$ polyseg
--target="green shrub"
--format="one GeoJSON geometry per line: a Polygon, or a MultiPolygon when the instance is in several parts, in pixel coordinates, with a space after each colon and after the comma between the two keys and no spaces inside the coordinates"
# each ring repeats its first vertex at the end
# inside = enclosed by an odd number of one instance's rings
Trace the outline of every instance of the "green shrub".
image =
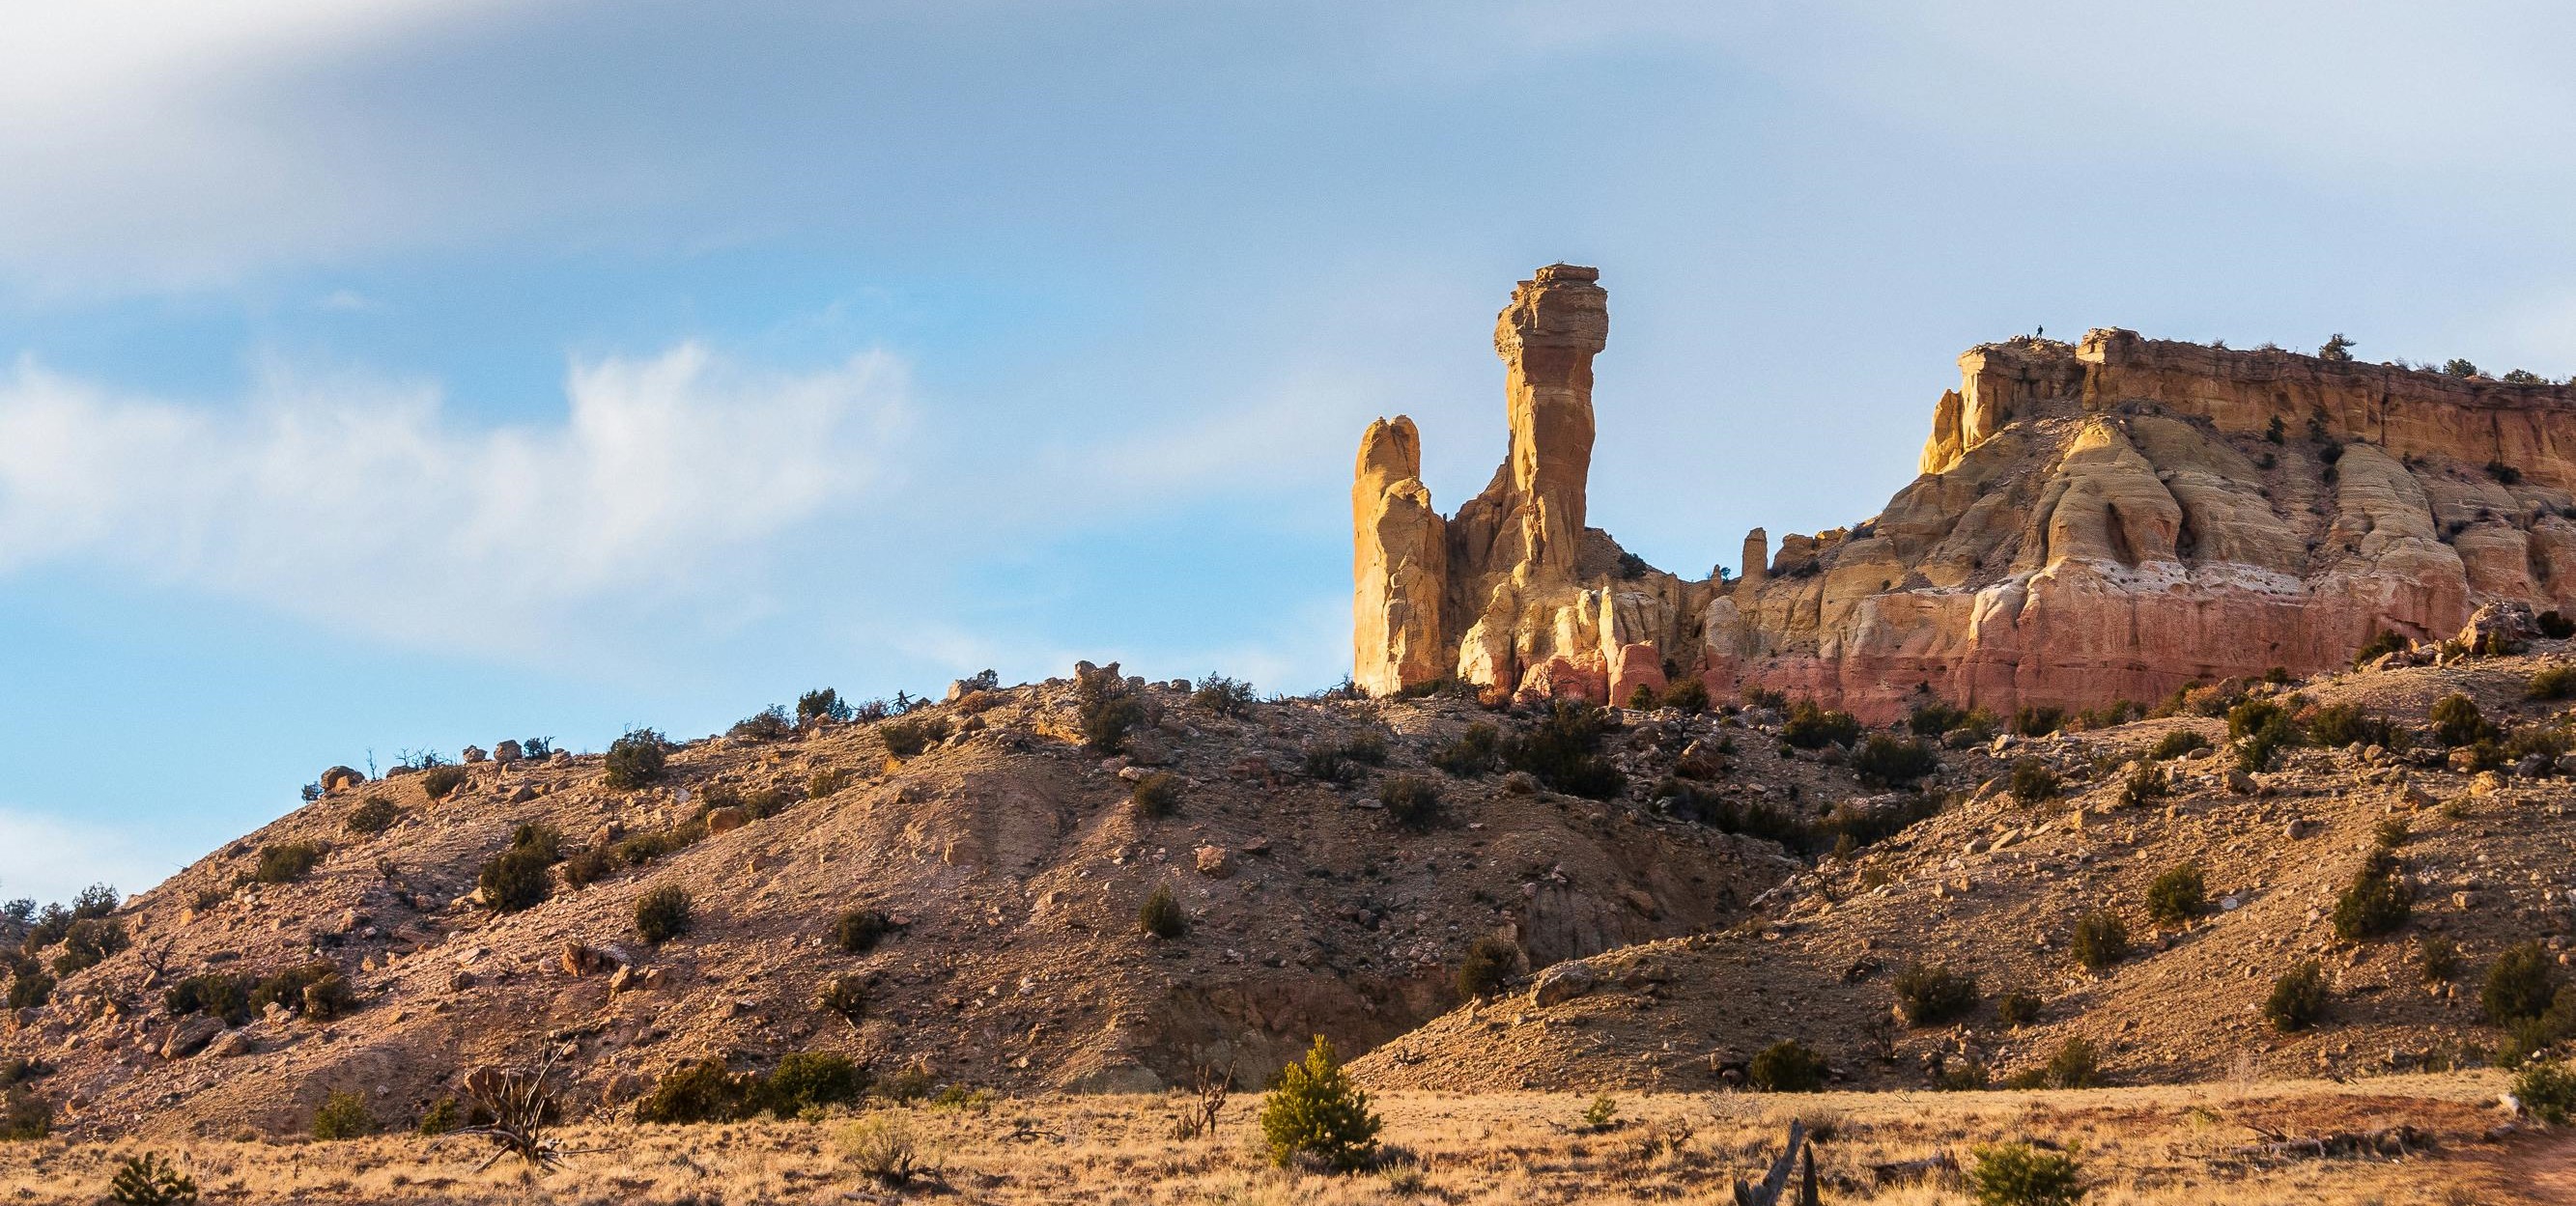
{"type": "Polygon", "coordinates": [[[123,924],[111,918],[83,918],[72,923],[51,966],[55,976],[68,976],[91,967],[124,950],[131,944],[123,924]]]}
{"type": "Polygon", "coordinates": [[[2338,940],[2357,941],[2390,933],[2402,926],[2411,914],[2412,892],[2405,881],[2397,857],[2385,848],[2374,849],[2338,898],[2332,911],[2333,928],[2338,940]]]}
{"type": "Polygon", "coordinates": [[[2353,745],[2391,747],[2398,745],[2393,724],[2383,717],[2366,713],[2357,703],[2320,705],[2307,715],[2306,726],[2309,735],[2320,745],[2339,748],[2353,745]]]}
{"type": "Polygon", "coordinates": [[[2305,960],[2276,979],[2263,1007],[2264,1015],[2277,1030],[2286,1033],[2307,1029],[2322,1020],[2327,1006],[2327,985],[2320,965],[2314,960],[2305,960]]]}
{"type": "Polygon", "coordinates": [[[2065,713],[2061,708],[2041,706],[2025,706],[2016,711],[2013,718],[2012,728],[2015,733],[2027,737],[2040,737],[2057,731],[2064,725],[2065,713]]]}
{"type": "Polygon", "coordinates": [[[705,836],[703,820],[693,820],[669,828],[631,835],[617,842],[612,849],[617,860],[626,866],[641,866],[694,844],[705,836]]]}
{"type": "Polygon", "coordinates": [[[2249,698],[2234,705],[2227,714],[2229,734],[2232,740],[2237,768],[2250,773],[2269,769],[2278,750],[2303,744],[2305,737],[2286,707],[2274,700],[2249,698]]]}
{"type": "Polygon", "coordinates": [[[1321,783],[1346,784],[1356,781],[1364,773],[1345,758],[1340,743],[1329,740],[1314,740],[1306,743],[1301,752],[1301,773],[1321,783]]]}
{"type": "Polygon", "coordinates": [[[862,1098],[868,1086],[867,1074],[846,1055],[832,1052],[799,1052],[786,1055],[758,1087],[758,1099],[776,1118],[793,1119],[806,1109],[854,1103],[862,1098]]]}
{"type": "Polygon", "coordinates": [[[895,926],[887,913],[874,908],[855,907],[842,912],[833,924],[834,943],[847,953],[864,954],[874,949],[895,926]]]}
{"type": "Polygon", "coordinates": [[[1689,674],[1678,678],[1670,683],[1660,699],[1661,706],[1692,714],[1704,713],[1710,707],[1711,698],[1705,683],[1697,674],[1689,674]]]}
{"type": "Polygon", "coordinates": [[[450,1133],[465,1125],[464,1111],[454,1096],[442,1096],[424,1111],[415,1128],[417,1134],[426,1137],[433,1137],[450,1133]]]}
{"type": "Polygon", "coordinates": [[[1748,1065],[1747,1080],[1754,1089],[1770,1092],[1812,1092],[1821,1089],[1827,1073],[1826,1061],[1821,1055],[1792,1038],[1774,1043],[1755,1055],[1748,1065]]]}
{"type": "Polygon", "coordinates": [[[823,1010],[841,1018],[855,1029],[865,1020],[870,1003],[869,978],[863,974],[845,973],[833,977],[823,983],[817,994],[816,1005],[823,1010]]]}
{"type": "Polygon", "coordinates": [[[2513,1082],[2512,1095],[2531,1113],[2552,1125],[2564,1125],[2576,1111],[2576,1072],[2563,1064],[2547,1062],[2532,1062],[2522,1069],[2513,1082]]]}
{"type": "Polygon", "coordinates": [[[2078,1163],[2071,1155],[2034,1148],[2027,1143],[1974,1146],[1973,1163],[1966,1180],[1977,1206],[2076,1206],[2085,1194],[2078,1163]]]}
{"type": "Polygon", "coordinates": [[[2539,1017],[2550,1005],[2556,992],[2554,967],[2546,951],[2536,942],[2523,942],[2505,950],[2490,967],[2480,996],[2481,1005],[2489,1021],[2501,1027],[2522,1019],[2539,1017]]]}
{"type": "Polygon", "coordinates": [[[1494,996],[1500,992],[1517,968],[1521,958],[1521,952],[1517,945],[1500,937],[1488,936],[1479,939],[1470,945],[1458,972],[1458,984],[1462,998],[1477,999],[1494,996]]]}
{"type": "Polygon", "coordinates": [[[167,1160],[156,1153],[147,1152],[123,1161],[110,1184],[108,1199],[117,1206],[191,1206],[199,1201],[199,1190],[195,1182],[167,1160]]]}
{"type": "Polygon", "coordinates": [[[727,731],[727,738],[751,741],[778,741],[793,735],[795,727],[784,706],[775,705],[733,724],[727,731]]]}
{"type": "Polygon", "coordinates": [[[353,1012],[357,1005],[357,993],[345,976],[335,972],[306,985],[301,993],[302,1011],[308,1020],[318,1022],[332,1020],[353,1012]]]}
{"type": "Polygon", "coordinates": [[[689,1124],[736,1120],[750,1111],[756,1086],[755,1078],[732,1074],[721,1059],[707,1058],[670,1070],[661,1077],[652,1091],[639,1100],[634,1111],[638,1123],[689,1124]]]}
{"type": "Polygon", "coordinates": [[[1169,772],[1155,772],[1146,775],[1136,781],[1131,792],[1131,801],[1138,814],[1149,819],[1164,819],[1176,814],[1182,796],[1183,782],[1179,775],[1169,772]]]}
{"type": "Polygon", "coordinates": [[[2496,730],[2484,717],[2473,700],[2463,694],[2455,692],[2436,701],[2428,712],[2436,738],[2445,746],[2456,747],[2473,745],[2496,737],[2496,730]]]}
{"type": "Polygon", "coordinates": [[[2126,959],[2131,951],[2127,929],[2117,914],[2105,909],[2098,909],[2085,913],[2076,923],[2071,942],[2071,950],[2078,963],[2091,971],[2098,973],[2126,959]]]}
{"type": "Polygon", "coordinates": [[[2171,790],[2165,771],[2154,761],[2140,761],[2123,780],[2117,802],[2119,807],[2128,808],[2141,807],[2153,800],[2167,796],[2171,790]]]}
{"type": "Polygon", "coordinates": [[[2042,1084],[2046,1087],[2073,1089],[2097,1087],[2102,1081],[2098,1051],[2089,1040],[2079,1036],[2066,1039],[2052,1055],[2041,1071],[2042,1084]]]}
{"type": "Polygon", "coordinates": [[[628,731],[611,743],[605,755],[604,784],[613,789],[631,789],[647,785],[661,778],[666,767],[667,743],[659,732],[648,728],[628,731]]]}
{"type": "Polygon", "coordinates": [[[2409,842],[2413,836],[2411,827],[2404,817],[2390,816],[2384,818],[2375,825],[2373,832],[2374,845],[2378,848],[2393,851],[2409,842]]]}
{"type": "Polygon", "coordinates": [[[175,1017],[203,1013],[220,1018],[229,1026],[239,1026],[252,1017],[251,996],[257,984],[256,977],[238,973],[210,972],[183,978],[164,991],[164,1011],[175,1017]]]}
{"type": "Polygon", "coordinates": [[[1802,699],[1791,705],[1780,735],[1784,742],[1801,749],[1816,749],[1831,745],[1850,745],[1860,738],[1863,730],[1859,721],[1846,712],[1824,709],[1812,701],[1802,699]]]}
{"type": "Polygon", "coordinates": [[[1940,1023],[1965,1013],[1974,1007],[1978,998],[1978,987],[1974,977],[1957,973],[1940,964],[1918,962],[1905,967],[1892,982],[1900,1010],[1909,1024],[1919,1026],[1940,1023]]]}
{"type": "Polygon", "coordinates": [[[635,909],[635,925],[638,935],[647,943],[657,946],[689,933],[692,924],[691,898],[686,890],[676,885],[665,885],[648,891],[638,898],[635,909]]]}
{"type": "Polygon", "coordinates": [[[537,850],[513,847],[485,862],[479,871],[478,882],[485,906],[497,912],[506,913],[522,911],[545,901],[551,892],[550,860],[537,850]]]}
{"type": "Polygon", "coordinates": [[[326,848],[318,842],[300,841],[276,845],[264,846],[260,851],[252,877],[257,882],[267,884],[282,884],[298,882],[305,879],[326,854],[326,848]]]}
{"type": "Polygon", "coordinates": [[[1910,731],[1919,736],[1936,737],[1965,726],[1969,721],[1969,713],[1965,710],[1937,700],[1920,703],[1909,714],[1907,724],[1910,731]]]}
{"type": "Polygon", "coordinates": [[[22,1086],[12,1086],[0,1100],[0,1141],[31,1141],[44,1139],[50,1132],[54,1109],[41,1096],[22,1086]]]}
{"type": "Polygon", "coordinates": [[[58,982],[30,959],[15,968],[7,997],[7,1005],[11,1010],[39,1007],[46,1004],[58,982]]]}
{"type": "Polygon", "coordinates": [[[272,1002],[291,1013],[306,1010],[312,988],[338,976],[338,968],[328,960],[317,959],[287,967],[260,980],[251,992],[247,1007],[252,1015],[263,1014],[272,1002]]]}
{"type": "Polygon", "coordinates": [[[2061,786],[2058,776],[2043,762],[2036,758],[2024,757],[2013,764],[2009,780],[2009,793],[2023,805],[2035,805],[2057,795],[2061,786]]]}
{"type": "Polygon", "coordinates": [[[838,695],[837,690],[829,687],[803,693],[796,702],[795,713],[796,724],[801,728],[821,721],[849,722],[854,714],[852,707],[838,695]]]}
{"type": "Polygon", "coordinates": [[[1255,701],[1256,693],[1251,684],[1211,672],[1198,682],[1190,698],[1190,707],[1228,717],[1244,715],[1255,701]]]}
{"type": "Polygon", "coordinates": [[[2195,730],[2179,729],[2166,733],[2148,753],[2149,759],[2157,761],[2168,760],[2210,747],[2211,743],[2208,738],[2195,730]]]}
{"type": "Polygon", "coordinates": [[[1862,782],[1869,785],[1884,788],[1905,786],[1940,769],[1939,759],[1930,746],[1920,741],[1901,739],[1881,732],[1869,735],[1852,757],[1851,765],[1862,782]]]}
{"type": "Polygon", "coordinates": [[[2387,654],[2404,652],[2412,646],[2404,636],[2384,629],[2376,633],[2372,639],[2354,653],[2351,664],[2356,667],[2364,666],[2387,654]]]}
{"type": "Polygon", "coordinates": [[[2147,889],[2147,903],[2150,918],[2161,925],[2177,926],[2186,924],[2209,911],[2203,874],[2196,864],[2187,863],[2169,869],[2156,877],[2147,889]]]}
{"type": "Polygon", "coordinates": [[[948,720],[940,717],[908,717],[881,722],[876,731],[892,757],[909,758],[917,756],[932,745],[947,738],[950,732],[948,720]]]}
{"type": "Polygon", "coordinates": [[[468,772],[464,767],[455,765],[433,766],[421,773],[420,780],[424,791],[430,800],[444,799],[453,793],[468,780],[468,772]]]}
{"type": "Polygon", "coordinates": [[[356,1091],[331,1091],[315,1113],[312,1123],[312,1134],[317,1140],[333,1141],[359,1138],[375,1133],[376,1125],[365,1098],[356,1091]]]}
{"type": "Polygon", "coordinates": [[[1436,748],[1427,757],[1433,766],[1453,776],[1462,778],[1480,776],[1494,770],[1500,759],[1500,732],[1491,723],[1477,722],[1468,726],[1456,740],[1436,748]]]}
{"type": "Polygon", "coordinates": [[[1426,832],[1438,825],[1442,817],[1442,799],[1439,785],[1433,780],[1419,776],[1399,775],[1386,780],[1380,785],[1379,797],[1391,822],[1401,828],[1416,832],[1426,832]]]}
{"type": "Polygon", "coordinates": [[[2008,994],[1999,1001],[1997,1010],[1999,1022],[2008,1027],[2017,1028],[2028,1025],[2038,1020],[2043,1010],[2043,1000],[2034,994],[2018,990],[2008,994]]]}
{"type": "Polygon", "coordinates": [[[2576,664],[2557,663],[2535,672],[2526,684],[2526,697],[2535,700],[2562,700],[2576,695],[2576,664]]]}
{"type": "Polygon", "coordinates": [[[1507,766],[1528,773],[1553,790],[1576,796],[1606,800],[1618,796],[1625,788],[1625,778],[1608,759],[1596,753],[1601,736],[1615,724],[1607,710],[1574,701],[1554,701],[1534,724],[1502,741],[1502,756],[1507,766]]]}
{"type": "Polygon", "coordinates": [[[531,852],[549,864],[561,860],[563,841],[560,831],[555,826],[540,822],[522,823],[514,829],[511,844],[513,850],[531,852]]]}
{"type": "Polygon", "coordinates": [[[1366,729],[1341,741],[1341,754],[1351,762],[1372,767],[1385,765],[1390,755],[1389,747],[1383,732],[1375,729],[1366,729]]]}
{"type": "Polygon", "coordinates": [[[1127,734],[1147,719],[1145,703],[1133,694],[1124,680],[1104,671],[1082,675],[1077,688],[1077,720],[1086,746],[1098,753],[1115,753],[1123,749],[1127,734]]]}
{"type": "Polygon", "coordinates": [[[1175,940],[1185,936],[1188,926],[1187,916],[1167,884],[1160,884],[1149,894],[1139,909],[1139,927],[1142,932],[1157,939],[1175,940]]]}
{"type": "Polygon", "coordinates": [[[2447,983],[2456,979],[2461,969],[2456,943],[2447,936],[2428,934],[2419,938],[2417,957],[2420,978],[2427,984],[2447,983]]]}
{"type": "Polygon", "coordinates": [[[614,873],[617,862],[608,846],[590,846],[572,854],[562,864],[563,877],[568,886],[583,887],[603,879],[614,873]]]}
{"type": "Polygon", "coordinates": [[[1329,1041],[1318,1034],[1303,1063],[1286,1065],[1273,1089],[1265,1097],[1257,1120],[1272,1162],[1284,1167],[1303,1155],[1337,1171],[1354,1171],[1374,1162],[1382,1121],[1370,1110],[1367,1096],[1344,1072],[1329,1041]]]}
{"type": "Polygon", "coordinates": [[[380,796],[367,796],[347,816],[344,823],[348,832],[362,836],[378,835],[388,830],[399,819],[400,811],[390,800],[380,796]]]}

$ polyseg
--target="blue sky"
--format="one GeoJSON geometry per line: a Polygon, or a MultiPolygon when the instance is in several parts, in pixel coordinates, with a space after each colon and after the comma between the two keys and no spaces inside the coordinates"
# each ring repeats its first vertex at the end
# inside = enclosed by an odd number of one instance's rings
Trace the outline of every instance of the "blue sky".
{"type": "Polygon", "coordinates": [[[1907,479],[1958,350],[2039,326],[2309,347],[2343,330],[2364,354],[2576,373],[2576,234],[2568,217],[2576,16],[2544,6],[1897,3],[597,3],[494,0],[91,0],[0,15],[0,895],[60,896],[96,878],[134,890],[283,811],[323,766],[540,733],[594,749],[631,724],[696,736],[809,687],[924,692],[985,666],[1025,680],[1091,657],[1165,677],[1222,670],[1283,691],[1329,685],[1347,669],[1348,469],[1364,423],[1400,411],[1422,423],[1434,498],[1448,509],[1483,485],[1504,444],[1491,316],[1528,268],[1559,259],[1599,265],[1613,297],[1591,515],[1655,563],[1696,576],[1733,557],[1746,527],[1807,531],[1865,518],[1907,479]]]}

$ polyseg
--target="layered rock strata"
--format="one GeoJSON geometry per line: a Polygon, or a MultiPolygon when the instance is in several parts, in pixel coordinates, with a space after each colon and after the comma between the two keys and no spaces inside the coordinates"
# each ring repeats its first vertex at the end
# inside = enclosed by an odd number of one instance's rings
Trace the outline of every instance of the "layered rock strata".
{"type": "Polygon", "coordinates": [[[1355,488],[1355,682],[1378,695],[1454,678],[1493,694],[1574,695],[1620,702],[1679,673],[1699,676],[1720,696],[1754,683],[1888,718],[1929,697],[1999,709],[2151,700],[2191,681],[2339,665],[2382,630],[2417,639],[2449,634],[2488,601],[2576,609],[2576,401],[2568,387],[2522,385],[2267,350],[2232,351],[2096,329],[2075,344],[2028,337],[1973,348],[1959,359],[1960,386],[1939,396],[1919,475],[1874,518],[1826,533],[1746,536],[1741,576],[1690,580],[1648,566],[1583,521],[1593,428],[1591,358],[1607,345],[1607,300],[1594,269],[1558,264],[1521,283],[1497,323],[1496,346],[1506,365],[1510,454],[1484,492],[1444,519],[1419,478],[1421,439],[1410,419],[1379,420],[1363,439],[1355,488]]]}

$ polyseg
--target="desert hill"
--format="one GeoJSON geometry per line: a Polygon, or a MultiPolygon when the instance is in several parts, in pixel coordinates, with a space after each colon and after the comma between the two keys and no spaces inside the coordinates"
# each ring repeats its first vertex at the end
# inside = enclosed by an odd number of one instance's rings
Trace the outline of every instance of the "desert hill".
{"type": "MultiPolygon", "coordinates": [[[[210,1134],[301,1129],[330,1090],[364,1091],[387,1119],[414,1117],[475,1066],[555,1051],[581,1108],[612,1112],[673,1067],[711,1055],[754,1070],[797,1050],[847,1051],[886,1076],[915,1067],[940,1083],[998,1087],[1151,1088],[1229,1065],[1252,1081],[1324,1032],[1355,1052],[1377,1045],[1455,1004],[1457,967],[1478,938],[1502,938],[1535,966],[1732,923],[1749,901],[1804,865],[1774,844],[1673,817],[1644,798],[1702,726],[1645,717],[1600,743],[1636,786],[1606,802],[1549,791],[1525,774],[1450,776],[1424,763],[1477,723],[1523,733],[1538,724],[1453,699],[1251,701],[1232,716],[1191,705],[1188,685],[1119,680],[1114,668],[1094,674],[1143,706],[1145,722],[1114,758],[1084,747],[1077,680],[977,691],[875,723],[815,722],[768,739],[732,735],[675,745],[660,776],[640,788],[608,787],[601,755],[471,763],[372,781],[339,767],[329,793],[127,902],[113,916],[131,944],[96,966],[61,976],[45,1003],[17,1010],[0,1052],[55,1069],[35,1085],[74,1133],[186,1127],[210,1134]],[[195,976],[274,974],[318,962],[353,990],[337,1018],[282,1005],[227,1028],[204,1012],[175,1014],[165,997],[195,976]],[[534,824],[561,836],[545,900],[517,912],[488,908],[476,877],[534,824]],[[638,899],[671,886],[690,896],[691,931],[656,948],[637,937],[638,899]],[[1378,798],[1390,780],[1435,780],[1441,815],[1420,833],[1395,825],[1378,798]],[[1139,933],[1139,903],[1167,885],[1189,922],[1169,941],[1139,933]],[[1180,778],[1175,814],[1153,820],[1130,797],[1149,764],[1180,778]],[[864,954],[842,950],[834,926],[851,909],[880,910],[891,932],[864,954]],[[864,984],[865,1016],[853,1027],[815,1001],[842,976],[864,984]],[[314,865],[261,883],[262,861],[292,863],[302,847],[314,865]],[[352,818],[391,804],[389,828],[353,833],[352,818]],[[887,741],[941,734],[911,757],[890,757],[887,741]]],[[[1849,769],[1748,752],[1773,794],[1804,782],[1803,813],[1862,793],[1849,769]]]]}
{"type": "Polygon", "coordinates": [[[2027,705],[2085,708],[2154,700],[2195,681],[2333,669],[2384,632],[2415,641],[2446,637],[2489,602],[2576,609],[2576,389],[2517,373],[2504,378],[2356,361],[2339,341],[2309,356],[2272,348],[2237,351],[2098,328],[2074,344],[2027,336],[1969,349],[1936,406],[1918,475],[1873,518],[1817,535],[1748,533],[1737,577],[1667,573],[1626,552],[1586,511],[1594,424],[1592,359],[1609,345],[1608,297],[1594,268],[1553,264],[1520,283],[1496,324],[1495,345],[1506,366],[1507,458],[1485,490],[1444,517],[1420,477],[1422,435],[1406,416],[1378,420],[1362,437],[1354,481],[1355,681],[1376,695],[1452,679],[1494,695],[1579,696],[1616,705],[1679,676],[1697,677],[1720,699],[1749,684],[1821,701],[1878,722],[1904,715],[1920,692],[2005,714],[2027,705]]]}
{"type": "Polygon", "coordinates": [[[2436,739],[2426,718],[2438,699],[2463,694],[2521,750],[2564,750],[2572,714],[2560,698],[2531,698],[2534,675],[2570,672],[2565,643],[2539,641],[2528,654],[2354,671],[2250,692],[2295,712],[2394,722],[2404,753],[2376,744],[2280,749],[2270,771],[2235,770],[2226,720],[2188,714],[2007,743],[1998,756],[2051,769],[2062,787],[2046,799],[2020,800],[1999,780],[1958,806],[1849,857],[1828,859],[1762,898],[1749,918],[1722,931],[1647,942],[1541,972],[1538,983],[1452,1013],[1373,1052],[1359,1064],[1369,1082],[1392,1088],[1709,1088],[1742,1084],[1751,1057],[1780,1040],[1797,1040],[1826,1057],[1835,1083],[1874,1089],[1922,1088],[1975,1065],[1996,1082],[2038,1071],[2073,1038],[2091,1043],[2104,1078],[2119,1084],[2377,1075],[2481,1065],[2507,1038],[2480,1014],[2479,981],[2507,947],[2537,941],[2561,983],[2576,906],[2576,823],[2564,758],[2527,751],[2514,768],[2480,769],[2436,739]],[[2345,941],[2335,934],[2336,901],[2384,845],[2413,904],[2407,920],[2385,935],[2345,941]],[[1955,1017],[1910,1026],[1897,1010],[1899,978],[1916,963],[1975,978],[1975,1000],[1955,1017]],[[2327,1012],[2314,1027],[2283,1034],[2262,1012],[2278,977],[2313,959],[2323,976],[2327,1012]],[[2096,971],[2080,965],[2070,946],[2080,918],[2099,909],[2121,918],[2132,953],[2096,971]],[[2210,908],[2198,917],[2158,922],[2149,914],[2150,884],[2183,864],[2198,868],[2210,908]],[[2446,980],[2428,976],[2427,941],[2450,946],[2459,967],[2446,980]],[[2035,997],[2036,1020],[2012,1026],[1999,1017],[2005,996],[2035,997]],[[2200,735],[2208,747],[2159,760],[2155,748],[2183,731],[2200,735]],[[2141,773],[2166,792],[2123,796],[2141,773]]]}

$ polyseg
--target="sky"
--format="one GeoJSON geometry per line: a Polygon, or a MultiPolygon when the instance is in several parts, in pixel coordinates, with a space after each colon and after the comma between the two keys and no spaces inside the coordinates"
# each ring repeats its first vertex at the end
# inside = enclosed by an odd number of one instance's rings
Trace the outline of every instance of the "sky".
{"type": "Polygon", "coordinates": [[[1600,266],[1614,321],[1598,370],[1591,518],[1655,564],[1694,577],[1734,561],[1746,528],[1807,532],[1868,518],[1907,480],[1960,350],[2019,333],[2119,325],[2157,336],[2309,348],[2343,331],[2361,354],[2576,375],[2575,10],[2546,4],[1837,2],[1315,3],[986,0],[863,3],[445,0],[87,0],[0,13],[0,896],[59,898],[94,880],[135,892],[294,806],[321,769],[536,735],[594,750],[631,725],[696,737],[820,685],[857,697],[932,692],[977,669],[1031,681],[1087,658],[1161,678],[1224,672],[1287,693],[1332,685],[1349,670],[1349,472],[1367,421],[1404,412],[1421,424],[1434,501],[1450,510],[1488,479],[1506,440],[1491,323],[1515,280],[1554,260],[1600,266]]]}

